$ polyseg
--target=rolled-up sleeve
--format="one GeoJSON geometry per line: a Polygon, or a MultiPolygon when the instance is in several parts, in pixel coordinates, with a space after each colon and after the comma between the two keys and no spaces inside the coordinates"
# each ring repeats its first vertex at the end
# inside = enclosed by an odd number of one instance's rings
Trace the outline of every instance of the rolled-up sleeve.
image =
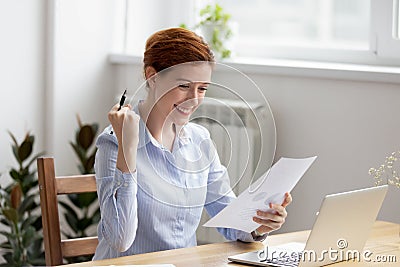
{"type": "Polygon", "coordinates": [[[98,138],[96,144],[97,148],[95,164],[97,191],[101,213],[101,217],[98,228],[99,239],[103,237],[110,247],[115,250],[121,252],[126,251],[132,244],[135,238],[138,223],[137,214],[137,191],[136,172],[132,173],[123,173],[116,168],[116,164],[118,149],[118,144],[115,136],[104,132],[98,138]]]}

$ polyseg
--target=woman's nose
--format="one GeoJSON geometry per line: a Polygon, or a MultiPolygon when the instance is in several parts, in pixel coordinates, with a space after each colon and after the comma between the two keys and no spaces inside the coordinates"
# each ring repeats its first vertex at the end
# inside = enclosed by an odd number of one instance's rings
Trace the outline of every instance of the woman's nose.
{"type": "Polygon", "coordinates": [[[198,103],[198,92],[197,88],[191,88],[191,90],[189,90],[188,95],[188,99],[192,105],[197,105],[198,103]]]}

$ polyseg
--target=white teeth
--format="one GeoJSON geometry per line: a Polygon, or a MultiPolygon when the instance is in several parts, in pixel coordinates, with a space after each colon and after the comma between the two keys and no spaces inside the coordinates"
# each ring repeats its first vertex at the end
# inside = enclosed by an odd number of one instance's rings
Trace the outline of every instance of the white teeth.
{"type": "Polygon", "coordinates": [[[176,106],[176,110],[177,109],[181,112],[187,114],[189,114],[192,109],[190,108],[185,108],[178,106],[176,106]]]}

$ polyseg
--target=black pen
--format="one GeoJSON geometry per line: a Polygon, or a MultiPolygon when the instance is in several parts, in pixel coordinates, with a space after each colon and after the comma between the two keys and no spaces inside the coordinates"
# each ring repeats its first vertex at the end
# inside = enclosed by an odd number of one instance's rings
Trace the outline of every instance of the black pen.
{"type": "MultiPolygon", "coordinates": [[[[126,94],[127,90],[126,88],[122,96],[121,97],[119,104],[118,112],[119,111],[120,111],[122,107],[123,106],[126,99],[126,94]]],[[[113,131],[111,131],[110,134],[113,134],[113,131]]]]}
{"type": "Polygon", "coordinates": [[[124,104],[126,98],[126,94],[127,90],[126,88],[122,96],[121,97],[119,104],[118,112],[120,109],[121,111],[121,109],[124,104]]]}

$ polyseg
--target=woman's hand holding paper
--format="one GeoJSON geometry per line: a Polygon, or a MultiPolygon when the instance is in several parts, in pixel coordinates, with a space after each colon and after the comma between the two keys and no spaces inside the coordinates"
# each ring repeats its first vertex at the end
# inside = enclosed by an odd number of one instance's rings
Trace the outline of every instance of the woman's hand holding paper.
{"type": "Polygon", "coordinates": [[[270,209],[267,211],[258,210],[256,216],[253,217],[253,221],[261,225],[261,226],[256,229],[257,234],[262,234],[269,233],[276,230],[280,229],[284,222],[287,216],[286,206],[288,206],[292,201],[291,193],[285,193],[285,198],[282,204],[270,203],[269,206],[270,209]]]}

